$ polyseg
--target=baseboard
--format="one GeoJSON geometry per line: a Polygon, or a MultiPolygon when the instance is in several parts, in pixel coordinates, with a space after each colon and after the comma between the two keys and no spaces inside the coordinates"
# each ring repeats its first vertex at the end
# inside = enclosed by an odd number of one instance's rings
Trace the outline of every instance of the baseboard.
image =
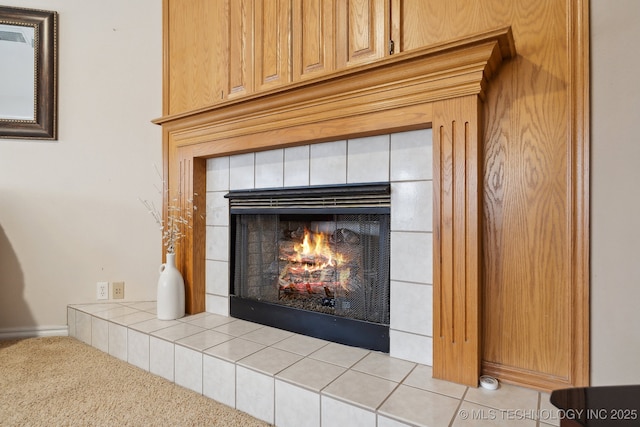
{"type": "Polygon", "coordinates": [[[57,325],[53,326],[31,327],[1,328],[0,329],[0,340],[27,338],[36,337],[59,336],[69,336],[68,326],[64,325],[57,325]]]}

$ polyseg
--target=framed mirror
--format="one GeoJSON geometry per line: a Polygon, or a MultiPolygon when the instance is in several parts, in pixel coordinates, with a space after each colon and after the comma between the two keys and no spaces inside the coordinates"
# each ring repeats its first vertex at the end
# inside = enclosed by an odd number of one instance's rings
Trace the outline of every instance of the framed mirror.
{"type": "Polygon", "coordinates": [[[57,140],[57,12],[0,6],[0,138],[50,139],[57,140]]]}

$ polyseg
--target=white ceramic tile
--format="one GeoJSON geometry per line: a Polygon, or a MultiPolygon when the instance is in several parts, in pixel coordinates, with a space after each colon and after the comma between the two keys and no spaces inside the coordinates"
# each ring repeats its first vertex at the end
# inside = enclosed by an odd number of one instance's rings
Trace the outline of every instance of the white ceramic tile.
{"type": "Polygon", "coordinates": [[[375,426],[376,416],[374,412],[360,408],[324,395],[321,398],[321,411],[322,427],[342,427],[346,426],[353,427],[368,427],[375,426]]]}
{"type": "Polygon", "coordinates": [[[411,131],[391,134],[391,181],[416,180],[432,179],[433,173],[433,162],[432,157],[433,153],[432,134],[431,128],[423,130],[411,131]]]}
{"type": "Polygon", "coordinates": [[[459,405],[459,400],[438,394],[402,385],[400,385],[391,395],[378,410],[380,414],[395,418],[401,421],[410,423],[420,426],[447,426],[453,418],[459,405]]]}
{"type": "Polygon", "coordinates": [[[96,348],[104,352],[108,352],[108,343],[109,345],[108,336],[108,321],[94,317],[92,317],[91,322],[91,345],[96,348]]]}
{"type": "Polygon", "coordinates": [[[390,139],[389,135],[373,136],[348,140],[347,171],[347,183],[353,183],[378,182],[385,182],[389,181],[390,157],[390,139]]]}
{"type": "Polygon", "coordinates": [[[500,383],[498,390],[488,390],[480,387],[476,388],[469,388],[465,396],[465,400],[471,402],[481,405],[504,410],[529,410],[532,412],[538,408],[538,392],[533,390],[508,384],[500,383]]]}
{"type": "Polygon", "coordinates": [[[310,185],[346,184],[346,179],[347,164],[346,149],[347,145],[346,141],[336,141],[334,142],[314,144],[310,146],[310,185]]]}
{"type": "Polygon", "coordinates": [[[229,255],[229,227],[217,226],[207,226],[205,231],[206,233],[205,240],[206,238],[206,251],[205,253],[206,259],[222,261],[228,261],[229,255]]]}
{"type": "Polygon", "coordinates": [[[136,312],[129,314],[117,317],[112,318],[111,322],[119,324],[125,326],[127,326],[156,318],[156,315],[146,311],[142,311],[136,310],[136,312]]]}
{"type": "Polygon", "coordinates": [[[293,336],[293,333],[281,329],[270,327],[263,327],[261,328],[243,335],[242,337],[243,339],[253,341],[265,345],[272,345],[283,340],[293,336]]]}
{"type": "Polygon", "coordinates": [[[367,355],[370,351],[363,349],[335,343],[330,343],[309,355],[310,358],[326,362],[343,367],[349,368],[367,355]]]}
{"type": "Polygon", "coordinates": [[[155,318],[152,319],[146,320],[141,322],[130,324],[129,327],[143,333],[148,333],[167,328],[181,323],[177,320],[162,320],[155,318]]]}
{"type": "Polygon", "coordinates": [[[366,409],[371,410],[377,409],[384,400],[388,397],[398,384],[394,382],[375,376],[359,372],[352,370],[348,370],[324,389],[322,394],[347,402],[354,405],[358,405],[366,409]]]}
{"type": "Polygon", "coordinates": [[[432,295],[432,286],[430,285],[392,281],[390,286],[391,290],[390,303],[390,327],[396,330],[430,336],[432,336],[432,322],[433,318],[432,295]]]}
{"type": "Polygon", "coordinates": [[[107,320],[130,314],[133,314],[137,312],[137,310],[133,308],[126,306],[115,306],[107,310],[105,310],[95,313],[94,316],[95,317],[107,320]]]}
{"type": "Polygon", "coordinates": [[[228,261],[205,260],[205,271],[206,293],[211,294],[216,294],[222,296],[229,296],[229,277],[230,271],[228,261]]]}
{"type": "Polygon", "coordinates": [[[396,382],[400,382],[412,371],[416,364],[403,360],[395,359],[390,357],[386,354],[376,352],[372,352],[360,361],[354,365],[351,369],[357,371],[372,375],[392,381],[396,382]]]}
{"type": "Polygon", "coordinates": [[[197,351],[203,351],[209,348],[217,345],[234,338],[232,336],[224,334],[211,330],[206,330],[204,331],[176,341],[177,344],[190,348],[197,351]]]}
{"type": "Polygon", "coordinates": [[[403,332],[390,329],[390,356],[404,360],[431,366],[433,362],[433,356],[432,349],[433,341],[431,337],[403,332]]]}
{"type": "Polygon", "coordinates": [[[268,375],[274,375],[285,369],[302,359],[302,356],[272,347],[266,347],[266,348],[250,355],[238,361],[238,366],[243,366],[268,375]]]}
{"type": "Polygon", "coordinates": [[[242,320],[237,319],[233,321],[228,323],[226,323],[214,329],[219,332],[237,337],[248,333],[254,331],[263,327],[262,325],[242,320]]]}
{"type": "Polygon", "coordinates": [[[76,337],[76,310],[68,306],[67,311],[67,319],[68,333],[70,337],[76,337]]]}
{"type": "Polygon", "coordinates": [[[205,308],[207,312],[223,316],[229,316],[229,298],[210,294],[205,295],[205,308]]]}
{"type": "Polygon", "coordinates": [[[265,348],[265,345],[239,338],[235,338],[231,340],[205,350],[205,353],[233,363],[265,348]]]}
{"type": "Polygon", "coordinates": [[[236,408],[266,422],[274,424],[274,403],[275,391],[274,380],[273,376],[262,374],[241,366],[236,366],[236,408]]]}
{"type": "Polygon", "coordinates": [[[500,410],[475,404],[470,402],[464,401],[457,412],[452,427],[534,427],[537,425],[535,420],[523,418],[518,419],[509,412],[505,412],[500,410]]]}
{"type": "Polygon", "coordinates": [[[109,321],[108,328],[109,354],[124,361],[127,361],[127,327],[110,322],[109,321]]]}
{"type": "Polygon", "coordinates": [[[378,414],[377,417],[377,427],[414,427],[409,424],[403,423],[399,421],[378,414]]]}
{"type": "Polygon", "coordinates": [[[277,374],[275,378],[287,381],[287,382],[312,391],[318,393],[325,387],[345,372],[346,368],[309,358],[304,358],[277,374]]]}
{"type": "Polygon", "coordinates": [[[170,341],[176,341],[199,333],[205,330],[204,328],[184,322],[178,322],[178,324],[171,326],[167,328],[152,332],[151,335],[160,338],[170,341]]]}
{"type": "Polygon", "coordinates": [[[320,394],[304,389],[276,379],[275,386],[275,424],[279,427],[320,427],[320,394]]]}
{"type": "Polygon", "coordinates": [[[468,388],[463,385],[451,382],[433,378],[431,366],[423,365],[418,365],[403,382],[403,384],[412,387],[434,392],[459,399],[461,399],[468,388]]]}
{"type": "Polygon", "coordinates": [[[204,354],[203,357],[203,394],[206,396],[233,408],[236,404],[235,400],[236,390],[236,372],[235,363],[228,362],[218,358],[204,354]]]}
{"type": "Polygon", "coordinates": [[[175,345],[175,382],[176,384],[196,392],[202,394],[202,382],[203,370],[202,353],[180,345],[175,345]]]}
{"type": "Polygon", "coordinates": [[[217,158],[208,159],[206,166],[207,170],[206,175],[206,187],[207,191],[229,191],[229,157],[221,157],[217,158]]]}
{"type": "Polygon", "coordinates": [[[193,325],[193,322],[210,315],[211,314],[209,314],[205,312],[200,312],[195,314],[191,314],[185,313],[185,315],[177,320],[182,323],[192,323],[193,325]]]}
{"type": "Polygon", "coordinates": [[[432,259],[433,250],[432,233],[404,232],[392,232],[391,237],[390,272],[392,280],[429,284],[433,283],[433,264],[432,259]]]}
{"type": "Polygon", "coordinates": [[[282,187],[284,180],[284,153],[282,149],[278,149],[274,150],[269,150],[255,153],[255,188],[265,188],[282,187]]]}
{"type": "Polygon", "coordinates": [[[229,191],[221,191],[213,192],[209,191],[206,195],[206,210],[204,213],[206,216],[206,225],[210,225],[229,226],[229,203],[228,199],[224,197],[229,191]]]}
{"type": "Polygon", "coordinates": [[[144,311],[155,312],[156,307],[157,305],[156,301],[143,301],[141,302],[132,302],[128,304],[128,307],[134,308],[138,310],[144,311]]]}
{"type": "Polygon", "coordinates": [[[558,426],[560,425],[560,413],[558,408],[553,405],[550,401],[550,394],[546,393],[540,393],[539,416],[539,420],[549,425],[558,426]]]}
{"type": "Polygon", "coordinates": [[[85,313],[92,314],[100,313],[100,312],[112,309],[116,307],[120,306],[120,304],[114,303],[96,303],[94,304],[84,304],[74,305],[74,308],[85,313]]]}
{"type": "Polygon", "coordinates": [[[149,335],[144,333],[129,329],[127,336],[127,341],[128,363],[138,367],[146,371],[149,371],[150,356],[149,352],[150,350],[149,335]]]}
{"type": "Polygon", "coordinates": [[[174,344],[170,342],[151,336],[149,344],[150,349],[149,352],[149,360],[150,372],[154,374],[162,377],[170,381],[174,382],[174,344]]]}
{"type": "Polygon", "coordinates": [[[206,312],[203,312],[196,316],[190,316],[190,318],[185,318],[185,322],[192,324],[208,329],[212,329],[219,326],[230,322],[236,320],[227,316],[223,316],[206,312]]]}
{"type": "Polygon", "coordinates": [[[75,318],[76,322],[76,337],[81,341],[87,344],[91,345],[92,337],[92,330],[91,325],[92,315],[76,310],[75,318]]]}
{"type": "Polygon", "coordinates": [[[229,187],[231,190],[246,189],[254,188],[255,161],[255,157],[254,153],[247,153],[238,155],[230,156],[230,162],[229,187]]]}
{"type": "Polygon", "coordinates": [[[296,334],[289,337],[274,344],[273,347],[304,356],[306,356],[314,352],[328,344],[329,342],[312,337],[296,334]]]}
{"type": "Polygon", "coordinates": [[[407,181],[391,183],[391,230],[396,231],[415,231],[430,232],[433,228],[433,224],[432,181],[407,181]]]}
{"type": "Polygon", "coordinates": [[[286,148],[284,151],[285,160],[284,165],[284,186],[289,187],[305,186],[309,185],[310,163],[310,147],[307,145],[296,147],[286,148]]]}

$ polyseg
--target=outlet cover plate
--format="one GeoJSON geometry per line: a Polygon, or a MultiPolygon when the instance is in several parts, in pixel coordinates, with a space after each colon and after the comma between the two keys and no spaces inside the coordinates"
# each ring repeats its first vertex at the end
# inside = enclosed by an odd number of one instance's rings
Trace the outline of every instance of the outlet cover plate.
{"type": "Polygon", "coordinates": [[[125,282],[122,281],[118,282],[112,282],[111,286],[112,298],[113,299],[124,299],[124,283],[125,282]]]}
{"type": "Polygon", "coordinates": [[[109,297],[109,283],[107,282],[97,282],[96,295],[96,299],[99,300],[107,300],[109,297]]]}

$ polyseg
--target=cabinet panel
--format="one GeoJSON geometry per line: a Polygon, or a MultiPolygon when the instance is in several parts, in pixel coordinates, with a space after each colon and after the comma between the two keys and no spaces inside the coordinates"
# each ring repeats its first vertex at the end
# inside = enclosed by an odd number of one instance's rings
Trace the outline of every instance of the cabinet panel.
{"type": "Polygon", "coordinates": [[[335,51],[334,24],[335,0],[304,0],[293,2],[293,79],[296,81],[330,72],[335,70],[335,51]]]}
{"type": "Polygon", "coordinates": [[[228,13],[228,69],[227,67],[228,85],[227,92],[224,97],[233,98],[248,94],[253,92],[253,0],[226,0],[228,13]]]}
{"type": "Polygon", "coordinates": [[[291,51],[290,47],[291,21],[291,6],[289,0],[255,0],[255,50],[255,85],[256,91],[267,90],[271,88],[283,85],[291,82],[291,51]]]}
{"type": "Polygon", "coordinates": [[[220,65],[221,58],[225,58],[227,44],[224,40],[223,25],[211,25],[212,22],[223,23],[227,20],[223,1],[200,0],[164,0],[165,25],[170,29],[165,34],[165,94],[163,106],[164,114],[177,114],[206,106],[218,101],[226,84],[226,72],[220,65]]]}
{"type": "Polygon", "coordinates": [[[336,11],[336,36],[337,68],[344,68],[359,64],[368,63],[384,57],[388,54],[388,46],[390,38],[390,0],[338,0],[336,11]]]}

